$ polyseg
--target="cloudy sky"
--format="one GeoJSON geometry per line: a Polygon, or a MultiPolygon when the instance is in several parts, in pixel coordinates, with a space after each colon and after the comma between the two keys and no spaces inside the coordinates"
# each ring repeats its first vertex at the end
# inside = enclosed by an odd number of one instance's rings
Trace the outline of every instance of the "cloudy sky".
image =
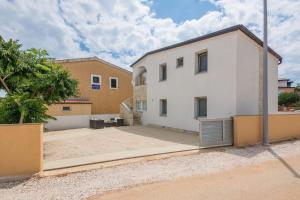
{"type": "MultiPolygon", "coordinates": [[[[130,64],[147,51],[195,37],[237,24],[243,24],[262,39],[262,0],[34,0],[0,0],[0,35],[6,39],[11,38],[17,39],[24,44],[24,48],[32,47],[45,49],[49,52],[51,57],[60,58],[70,58],[96,56],[128,69],[130,64]]],[[[269,0],[269,45],[283,57],[283,63],[279,68],[280,77],[288,77],[300,83],[300,0],[269,0]]]]}

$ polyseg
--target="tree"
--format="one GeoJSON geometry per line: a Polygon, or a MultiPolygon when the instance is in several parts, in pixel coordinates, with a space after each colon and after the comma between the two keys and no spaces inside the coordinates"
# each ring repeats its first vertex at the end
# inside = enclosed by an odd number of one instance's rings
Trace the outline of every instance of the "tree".
{"type": "Polygon", "coordinates": [[[282,106],[287,106],[297,102],[299,99],[299,98],[296,94],[292,93],[281,93],[279,96],[278,100],[278,104],[282,106]]]}
{"type": "Polygon", "coordinates": [[[6,96],[0,100],[0,123],[18,123],[43,122],[52,117],[46,114],[47,106],[57,102],[62,101],[70,97],[77,95],[77,81],[71,78],[70,74],[52,59],[49,59],[48,54],[45,50],[30,49],[26,50],[21,50],[22,45],[16,40],[9,39],[11,40],[5,41],[0,35],[0,89],[5,90],[6,96]]]}

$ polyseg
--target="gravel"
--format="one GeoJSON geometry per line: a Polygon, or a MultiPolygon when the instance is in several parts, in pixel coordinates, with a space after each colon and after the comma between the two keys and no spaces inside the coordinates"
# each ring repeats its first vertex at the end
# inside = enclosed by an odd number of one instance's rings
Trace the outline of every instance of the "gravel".
{"type": "Polygon", "coordinates": [[[80,173],[69,174],[64,176],[40,178],[33,178],[22,182],[0,183],[0,199],[20,199],[24,200],[59,199],[83,199],[96,194],[100,194],[109,191],[129,187],[136,185],[160,181],[178,179],[176,178],[198,175],[205,175],[230,169],[236,167],[258,164],[264,161],[293,156],[300,155],[300,140],[295,140],[287,142],[275,144],[267,148],[259,145],[245,148],[236,148],[232,147],[217,149],[192,155],[175,157],[159,160],[129,164],[120,166],[89,171],[80,173]]]}

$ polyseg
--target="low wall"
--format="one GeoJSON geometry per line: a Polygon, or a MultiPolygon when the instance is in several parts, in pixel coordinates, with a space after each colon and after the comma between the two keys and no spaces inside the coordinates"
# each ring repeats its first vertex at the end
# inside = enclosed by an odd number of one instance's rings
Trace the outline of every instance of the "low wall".
{"type": "MultiPolygon", "coordinates": [[[[253,144],[261,143],[262,139],[262,116],[234,116],[234,145],[238,146],[255,145],[253,144]]],[[[279,141],[286,140],[294,138],[300,138],[300,114],[275,114],[269,116],[269,138],[270,142],[274,142],[279,141]]]]}
{"type": "Polygon", "coordinates": [[[59,103],[49,106],[48,109],[47,114],[51,116],[64,116],[83,115],[91,115],[91,103],[59,103]],[[63,107],[68,107],[71,109],[65,111],[64,112],[63,107]]]}
{"type": "Polygon", "coordinates": [[[0,177],[12,176],[16,176],[31,175],[42,172],[43,168],[43,129],[42,124],[0,124],[0,177]]]}
{"type": "Polygon", "coordinates": [[[50,120],[46,123],[44,125],[47,130],[51,131],[68,129],[83,128],[87,128],[91,125],[89,124],[90,119],[94,118],[106,120],[110,120],[110,118],[114,118],[119,117],[119,114],[102,114],[98,115],[83,115],[63,116],[53,116],[57,119],[55,120],[50,120]]]}

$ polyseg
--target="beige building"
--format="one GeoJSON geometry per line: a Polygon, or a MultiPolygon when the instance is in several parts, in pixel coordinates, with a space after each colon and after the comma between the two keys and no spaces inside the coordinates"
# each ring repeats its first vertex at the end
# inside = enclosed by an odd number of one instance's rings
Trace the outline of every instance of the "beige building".
{"type": "Polygon", "coordinates": [[[131,80],[132,80],[132,73],[126,70],[96,57],[92,57],[89,58],[57,60],[61,65],[71,73],[72,77],[78,81],[78,86],[79,92],[78,97],[66,100],[67,101],[53,105],[49,107],[48,114],[55,116],[58,120],[52,120],[47,123],[45,127],[52,130],[71,128],[88,127],[90,118],[97,118],[107,120],[113,117],[119,117],[120,103],[133,95],[131,80]]]}

